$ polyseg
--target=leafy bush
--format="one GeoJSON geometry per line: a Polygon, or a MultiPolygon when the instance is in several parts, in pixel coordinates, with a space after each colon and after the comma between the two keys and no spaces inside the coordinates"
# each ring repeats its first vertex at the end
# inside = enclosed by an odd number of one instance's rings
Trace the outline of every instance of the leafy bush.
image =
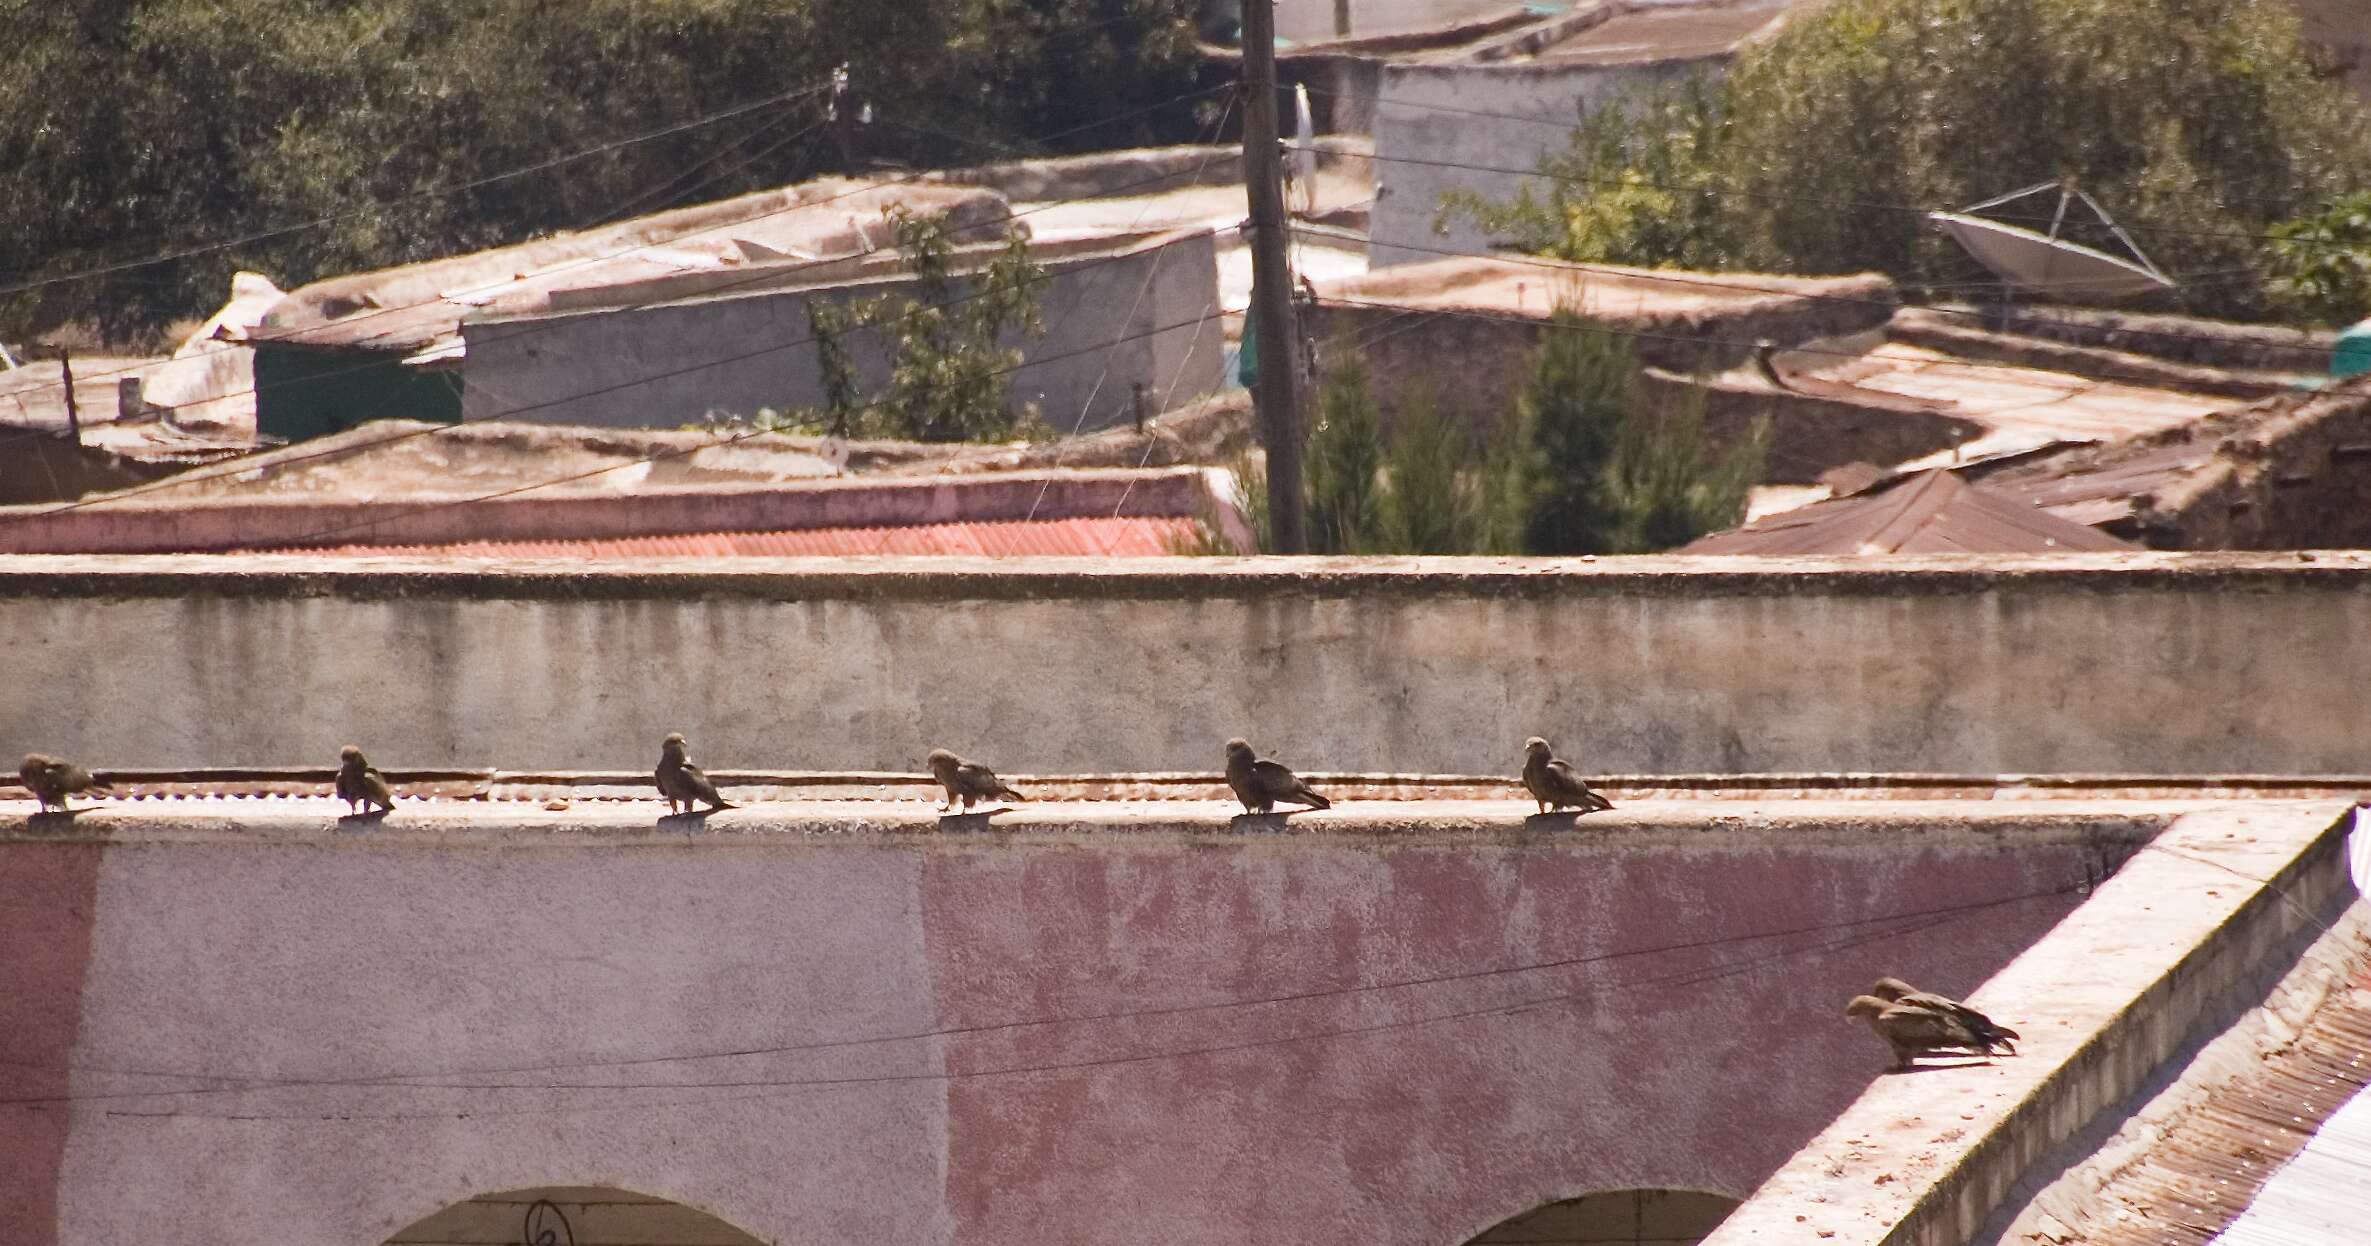
{"type": "Polygon", "coordinates": [[[1014,411],[1009,402],[1010,379],[1024,355],[1003,343],[1009,334],[1042,332],[1038,293],[1046,272],[1030,256],[1026,234],[1010,229],[1000,253],[957,290],[953,250],[942,215],[920,215],[897,206],[887,211],[910,279],[910,293],[876,295],[840,303],[810,297],[805,308],[813,334],[825,406],[763,421],[769,428],[937,442],[1001,440],[1039,419],[1033,405],[1014,411]],[[858,331],[877,336],[889,358],[888,381],[881,393],[866,398],[845,338],[858,331]]]}
{"type": "Polygon", "coordinates": [[[2320,211],[2273,227],[2266,265],[2273,278],[2273,297],[2285,308],[2304,320],[2323,325],[2346,325],[2371,316],[2371,191],[2336,199],[2320,211]]]}
{"type": "MultiPolygon", "coordinates": [[[[2196,276],[2167,301],[2206,315],[2255,316],[2269,310],[2258,244],[2267,227],[2362,182],[2371,170],[2371,116],[2336,84],[2316,76],[2288,6],[2251,0],[1838,0],[1797,10],[1774,40],[1741,53],[1725,82],[1650,97],[1585,115],[1566,148],[1539,164],[1554,189],[1502,205],[1450,202],[1529,248],[1580,260],[1760,268],[1811,273],[1881,270],[1914,287],[1946,289],[1986,275],[1923,217],[1926,210],[1951,209],[2035,183],[2072,178],[2110,208],[2168,273],[2196,276]]],[[[2029,208],[2022,223],[2048,225],[2049,205],[2029,208]]]]}

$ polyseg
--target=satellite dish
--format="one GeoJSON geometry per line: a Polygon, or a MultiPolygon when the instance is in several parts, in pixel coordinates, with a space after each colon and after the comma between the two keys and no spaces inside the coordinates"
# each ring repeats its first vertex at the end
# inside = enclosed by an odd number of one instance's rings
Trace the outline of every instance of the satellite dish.
{"type": "Polygon", "coordinates": [[[2039,293],[2073,297],[2120,297],[2171,289],[2177,284],[2159,270],[2095,200],[2073,186],[2049,181],[1951,213],[1930,213],[1928,218],[1947,230],[1966,251],[2010,286],[2039,293]],[[2060,193],[2056,211],[2047,233],[1975,215],[1981,211],[2054,189],[2060,193]],[[2130,251],[2130,259],[2060,238],[2070,204],[2079,200],[2130,251]]]}

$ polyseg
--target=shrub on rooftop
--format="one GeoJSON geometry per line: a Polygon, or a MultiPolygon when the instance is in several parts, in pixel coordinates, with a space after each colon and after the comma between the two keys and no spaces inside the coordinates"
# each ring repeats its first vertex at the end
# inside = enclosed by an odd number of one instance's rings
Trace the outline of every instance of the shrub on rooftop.
{"type": "Polygon", "coordinates": [[[1920,292],[1948,296],[1990,288],[1990,277],[1924,218],[2036,183],[2070,178],[2103,202],[2182,288],[2158,301],[2199,314],[2252,317],[2274,310],[2260,245],[2267,229],[2371,178],[2371,113],[2324,74],[2302,45],[2290,6],[2265,0],[1841,0],[1795,9],[1775,39],[1741,52],[1724,82],[1623,101],[1584,114],[1565,147],[1540,161],[1544,190],[1502,205],[1453,196],[1447,210],[1467,212],[1524,247],[1574,260],[1823,273],[1881,270],[1920,292]]]}

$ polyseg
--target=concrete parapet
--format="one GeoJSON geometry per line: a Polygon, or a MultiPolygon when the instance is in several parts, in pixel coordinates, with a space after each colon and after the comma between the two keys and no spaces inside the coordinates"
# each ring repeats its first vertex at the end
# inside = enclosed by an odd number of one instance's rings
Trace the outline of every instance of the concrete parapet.
{"type": "Polygon", "coordinates": [[[0,738],[110,767],[320,765],[350,739],[390,767],[638,768],[666,730],[690,732],[714,768],[913,769],[932,746],[987,753],[1014,773],[1205,772],[1235,734],[1309,772],[1513,774],[1525,735],[1544,734],[1591,773],[2339,774],[2371,772],[2360,707],[2371,700],[2371,554],[2149,554],[2025,558],[1191,559],[739,559],[734,566],[517,560],[478,563],[259,556],[0,558],[0,625],[26,675],[0,707],[0,738]]]}
{"type": "MultiPolygon", "coordinates": [[[[2277,810],[2265,807],[2201,811],[2175,821],[2062,923],[1982,987],[1969,1001],[2024,1034],[2018,1059],[1883,1077],[1755,1193],[1703,1246],[1820,1242],[1825,1246],[1957,1246],[1972,1239],[2025,1176],[2060,1144],[2139,1089],[2164,1062],[2226,1019],[2234,1001],[2257,989],[2355,893],[2346,868],[2345,837],[2354,820],[2347,805],[2277,810]]],[[[1867,1041],[1873,1062],[1883,1046],[1872,1036],[1867,1041]]]]}

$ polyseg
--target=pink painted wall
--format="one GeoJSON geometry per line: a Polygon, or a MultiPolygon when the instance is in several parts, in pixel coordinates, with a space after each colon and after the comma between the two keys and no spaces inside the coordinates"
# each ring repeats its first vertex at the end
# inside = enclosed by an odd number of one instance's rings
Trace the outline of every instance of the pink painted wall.
{"type": "Polygon", "coordinates": [[[1494,830],[1380,833],[1342,824],[1280,836],[1163,832],[948,836],[814,832],[752,820],[696,838],[540,826],[497,834],[434,827],[324,836],[310,818],[124,833],[106,847],[0,834],[0,923],[30,931],[76,929],[75,870],[97,906],[87,954],[12,973],[0,1020],[36,1061],[72,1044],[72,1130],[51,1162],[58,1105],[0,1106],[0,1154],[35,1161],[1,1190],[38,1208],[44,1181],[56,1191],[56,1219],[10,1217],[0,1243],[215,1241],[362,1246],[471,1193],[548,1184],[612,1185],[696,1205],[769,1240],[1031,1246],[1125,1240],[1448,1246],[1543,1201],[1605,1189],[1672,1186],[1742,1196],[1866,1086],[1885,1054],[1837,1013],[1842,1000],[1880,971],[1965,990],[2067,912],[2072,894],[2005,903],[1907,934],[1849,922],[2049,891],[2128,849],[2141,832],[2125,819],[2089,828],[2013,810],[1959,826],[1752,820],[1571,834],[1494,830]],[[226,1075],[307,1081],[200,1094],[226,1075]],[[1714,981],[1676,980],[1710,965],[1738,970],[1714,981]],[[1867,946],[1814,947],[1875,932],[1867,946]]]}

